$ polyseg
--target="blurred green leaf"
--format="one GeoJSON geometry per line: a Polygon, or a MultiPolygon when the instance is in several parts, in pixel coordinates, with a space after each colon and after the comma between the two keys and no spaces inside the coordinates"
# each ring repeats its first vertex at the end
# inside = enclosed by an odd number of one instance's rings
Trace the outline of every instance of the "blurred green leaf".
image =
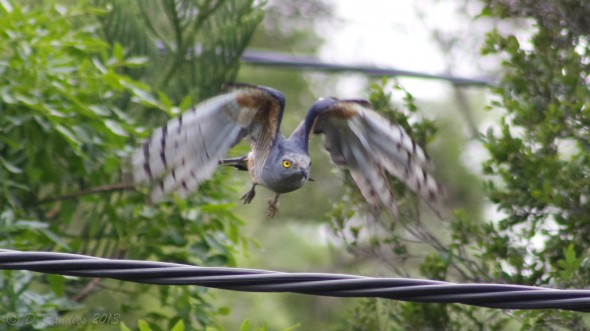
{"type": "Polygon", "coordinates": [[[172,331],[184,331],[185,329],[184,321],[181,319],[176,322],[176,324],[169,330],[172,331]]]}
{"type": "Polygon", "coordinates": [[[59,296],[60,296],[64,294],[65,286],[65,280],[64,276],[60,275],[51,275],[51,274],[46,276],[49,284],[49,286],[54,293],[59,296]]]}
{"type": "Polygon", "coordinates": [[[5,169],[14,174],[18,174],[22,173],[22,169],[19,168],[13,165],[4,158],[5,157],[0,156],[0,163],[5,169]]]}
{"type": "Polygon", "coordinates": [[[152,329],[149,324],[149,323],[144,320],[141,320],[141,319],[137,321],[139,331],[152,331],[152,329]]]}
{"type": "Polygon", "coordinates": [[[560,277],[566,281],[570,281],[576,274],[579,270],[582,263],[582,259],[576,257],[575,249],[573,244],[570,244],[568,247],[563,249],[564,258],[557,261],[557,265],[562,269],[559,272],[560,277]]]}
{"type": "Polygon", "coordinates": [[[124,137],[128,136],[127,132],[123,128],[118,122],[108,119],[104,121],[105,125],[109,130],[117,135],[124,137]]]}

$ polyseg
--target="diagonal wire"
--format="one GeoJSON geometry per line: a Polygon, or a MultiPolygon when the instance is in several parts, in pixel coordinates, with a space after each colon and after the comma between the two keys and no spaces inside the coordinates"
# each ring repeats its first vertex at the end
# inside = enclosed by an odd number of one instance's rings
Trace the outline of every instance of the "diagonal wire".
{"type": "Polygon", "coordinates": [[[291,68],[295,69],[334,72],[356,72],[368,75],[377,76],[410,77],[427,79],[444,80],[459,86],[481,86],[483,87],[495,85],[494,79],[488,77],[468,78],[445,74],[434,74],[391,68],[380,67],[369,65],[347,64],[338,64],[325,62],[315,57],[295,55],[256,49],[247,49],[242,55],[241,62],[254,65],[291,68]]]}
{"type": "Polygon", "coordinates": [[[405,301],[428,303],[459,303],[483,307],[506,309],[559,309],[590,312],[590,290],[561,290],[529,286],[502,284],[463,284],[421,279],[397,278],[379,278],[340,274],[316,273],[287,273],[263,270],[215,267],[201,267],[183,264],[161,262],[130,260],[114,260],[74,254],[50,252],[24,252],[0,249],[0,269],[13,270],[26,270],[45,273],[84,277],[100,277],[140,283],[162,285],[194,285],[229,290],[255,292],[289,292],[313,295],[337,297],[374,297],[405,301]]]}
{"type": "MultiPolygon", "coordinates": [[[[379,67],[371,65],[355,64],[341,64],[325,62],[315,57],[290,54],[259,49],[246,49],[241,56],[241,61],[246,64],[259,66],[288,68],[302,70],[333,72],[355,72],[373,76],[408,77],[439,80],[447,81],[457,86],[469,86],[490,87],[496,85],[494,78],[488,77],[463,77],[446,74],[434,74],[393,68],[379,67]]],[[[164,55],[168,55],[168,50],[162,41],[157,41],[156,46],[160,54],[164,55]]],[[[199,55],[203,54],[203,44],[198,44],[194,46],[191,56],[194,54],[199,55]]]]}

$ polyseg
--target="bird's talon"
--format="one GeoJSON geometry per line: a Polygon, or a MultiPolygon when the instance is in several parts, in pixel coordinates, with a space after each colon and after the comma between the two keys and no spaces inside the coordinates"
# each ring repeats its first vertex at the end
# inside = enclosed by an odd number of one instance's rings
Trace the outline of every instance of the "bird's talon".
{"type": "Polygon", "coordinates": [[[274,218],[278,213],[278,195],[268,200],[268,204],[267,217],[270,218],[274,218]]]}
{"type": "Polygon", "coordinates": [[[278,208],[276,204],[272,204],[271,200],[270,202],[269,200],[269,206],[267,212],[267,217],[270,218],[274,218],[278,213],[278,208]]]}
{"type": "Polygon", "coordinates": [[[243,202],[243,204],[247,204],[251,203],[251,202],[255,196],[255,186],[251,186],[253,187],[240,198],[243,202]]]}

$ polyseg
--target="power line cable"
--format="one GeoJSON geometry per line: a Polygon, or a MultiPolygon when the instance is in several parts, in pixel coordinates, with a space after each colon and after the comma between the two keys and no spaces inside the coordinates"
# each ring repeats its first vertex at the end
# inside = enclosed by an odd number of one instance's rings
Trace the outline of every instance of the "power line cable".
{"type": "Polygon", "coordinates": [[[215,267],[203,267],[174,263],[131,260],[115,260],[74,254],[50,252],[26,252],[7,250],[0,250],[0,270],[23,270],[72,276],[108,278],[140,283],[163,285],[195,285],[228,290],[254,292],[289,292],[313,295],[336,297],[374,297],[405,301],[428,303],[459,303],[483,307],[505,309],[559,309],[586,312],[590,312],[590,290],[562,290],[530,286],[503,284],[459,284],[433,280],[401,278],[378,278],[341,274],[319,273],[289,273],[251,269],[215,267]]]}
{"type": "MultiPolygon", "coordinates": [[[[372,76],[407,77],[440,80],[447,81],[458,86],[478,86],[483,87],[495,85],[494,79],[488,77],[474,78],[461,77],[447,74],[435,74],[391,68],[387,68],[368,65],[352,64],[338,64],[325,62],[315,57],[289,54],[259,49],[246,49],[241,56],[241,61],[246,64],[258,66],[288,68],[302,70],[333,72],[354,72],[372,76]]],[[[157,42],[156,46],[160,54],[165,55],[169,52],[161,42],[157,42]]],[[[203,52],[203,45],[195,45],[192,55],[201,55],[203,52]]]]}
{"type": "Polygon", "coordinates": [[[461,86],[494,86],[494,81],[490,78],[469,78],[443,74],[434,74],[405,70],[365,65],[359,65],[337,64],[325,62],[313,57],[292,55],[283,53],[252,49],[247,49],[243,54],[241,58],[242,62],[253,65],[289,68],[304,70],[308,70],[334,72],[356,72],[374,76],[384,76],[407,77],[442,80],[461,86]]]}

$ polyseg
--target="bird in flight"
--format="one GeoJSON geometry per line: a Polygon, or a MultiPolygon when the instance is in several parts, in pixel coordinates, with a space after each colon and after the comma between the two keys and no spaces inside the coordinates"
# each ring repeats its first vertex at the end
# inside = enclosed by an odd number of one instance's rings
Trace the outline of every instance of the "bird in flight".
{"type": "Polygon", "coordinates": [[[176,193],[183,197],[196,190],[200,183],[210,178],[218,165],[232,166],[248,172],[252,180],[252,186],[242,199],[247,205],[254,198],[256,186],[263,186],[275,193],[274,198],[269,200],[268,216],[272,218],[278,211],[278,199],[280,195],[299,189],[310,180],[311,161],[307,144],[314,133],[324,135],[324,146],[334,163],[347,169],[368,205],[377,213],[384,209],[389,211],[394,217],[398,216],[397,205],[387,177],[387,173],[396,177],[436,210],[441,194],[440,188],[426,169],[428,160],[424,152],[409,136],[402,127],[392,123],[371,109],[369,101],[358,99],[342,100],[334,98],[322,98],[313,103],[306,116],[288,138],[281,134],[280,127],[285,105],[284,94],[272,88],[245,84],[233,83],[228,85],[230,91],[200,103],[154,132],[133,155],[133,174],[135,183],[151,183],[153,187],[150,198],[154,202],[162,201],[169,194],[176,193]],[[224,159],[228,151],[247,136],[252,150],[242,157],[224,159]]]}

